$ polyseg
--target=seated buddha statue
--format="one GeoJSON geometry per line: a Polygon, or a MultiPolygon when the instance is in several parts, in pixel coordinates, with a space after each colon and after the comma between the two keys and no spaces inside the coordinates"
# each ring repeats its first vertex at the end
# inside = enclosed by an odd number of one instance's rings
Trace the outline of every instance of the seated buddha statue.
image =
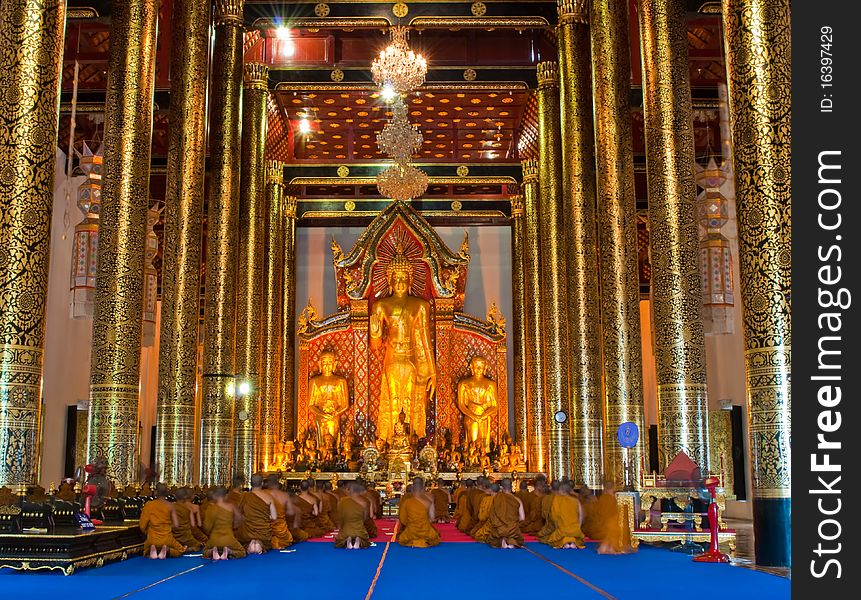
{"type": "Polygon", "coordinates": [[[487,365],[486,358],[479,356],[474,356],[470,362],[471,375],[461,380],[458,385],[457,398],[458,409],[463,413],[463,421],[467,439],[480,447],[485,452],[490,449],[490,442],[491,422],[498,409],[496,383],[485,376],[487,365]]]}
{"type": "Polygon", "coordinates": [[[344,377],[334,373],[337,363],[334,353],[330,351],[325,351],[320,354],[319,364],[320,374],[309,378],[309,407],[315,419],[317,438],[318,445],[323,446],[324,435],[329,434],[337,441],[340,427],[340,417],[349,408],[349,395],[347,381],[344,377]]]}
{"type": "Polygon", "coordinates": [[[331,433],[326,432],[323,437],[322,454],[322,461],[326,463],[332,463],[337,462],[338,454],[335,440],[331,433]]]}
{"type": "Polygon", "coordinates": [[[298,464],[306,462],[305,454],[306,440],[305,432],[299,431],[293,443],[292,460],[293,464],[298,464]]]}
{"type": "Polygon", "coordinates": [[[408,461],[411,455],[410,438],[407,431],[406,420],[406,416],[403,410],[399,414],[397,420],[394,425],[388,454],[391,456],[396,456],[408,461]]]}
{"type": "Polygon", "coordinates": [[[509,456],[509,472],[526,472],[526,465],[521,448],[518,444],[511,445],[511,450],[509,456]]]}
{"type": "Polygon", "coordinates": [[[310,464],[314,464],[319,463],[322,457],[321,453],[318,449],[317,440],[313,437],[309,437],[306,442],[306,447],[304,454],[306,461],[310,464]]]}

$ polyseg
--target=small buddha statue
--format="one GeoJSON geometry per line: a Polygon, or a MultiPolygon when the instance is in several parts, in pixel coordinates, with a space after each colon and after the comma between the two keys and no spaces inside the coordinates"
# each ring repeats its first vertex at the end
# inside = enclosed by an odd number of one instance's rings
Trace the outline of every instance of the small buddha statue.
{"type": "Polygon", "coordinates": [[[463,379],[458,383],[457,402],[458,409],[463,413],[463,422],[468,440],[479,445],[484,452],[490,449],[490,441],[491,422],[498,409],[496,383],[485,376],[487,365],[486,359],[481,356],[474,356],[470,362],[471,375],[463,379]]]}
{"type": "Polygon", "coordinates": [[[335,439],[332,434],[326,432],[323,437],[322,461],[327,463],[332,462],[332,463],[336,462],[338,455],[335,439]]]}
{"type": "Polygon", "coordinates": [[[305,461],[306,436],[303,431],[299,431],[293,443],[293,450],[292,455],[293,463],[297,464],[305,461]]]}
{"type": "Polygon", "coordinates": [[[514,473],[519,472],[526,472],[526,464],[523,456],[521,447],[516,444],[512,445],[509,457],[509,470],[514,473]]]}
{"type": "Polygon", "coordinates": [[[399,414],[397,420],[394,425],[390,446],[390,454],[409,457],[410,453],[410,440],[406,424],[406,416],[403,410],[399,414]]]}
{"type": "Polygon", "coordinates": [[[318,449],[316,438],[312,437],[308,437],[306,444],[305,457],[308,463],[313,464],[318,463],[321,459],[321,453],[318,449]]]}
{"type": "Polygon", "coordinates": [[[336,441],[339,434],[340,416],[349,408],[349,395],[346,377],[334,374],[337,363],[334,353],[330,351],[325,351],[320,355],[319,364],[320,374],[310,378],[309,383],[309,407],[315,419],[317,440],[322,447],[325,434],[330,434],[336,441]]]}

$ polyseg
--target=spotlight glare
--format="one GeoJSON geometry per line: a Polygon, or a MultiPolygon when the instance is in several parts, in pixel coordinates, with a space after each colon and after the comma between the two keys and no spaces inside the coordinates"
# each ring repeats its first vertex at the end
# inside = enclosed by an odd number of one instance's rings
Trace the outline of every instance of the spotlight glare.
{"type": "Polygon", "coordinates": [[[387,84],[383,88],[381,94],[384,100],[388,101],[394,98],[396,94],[392,86],[387,84]]]}
{"type": "Polygon", "coordinates": [[[305,134],[309,133],[311,130],[311,125],[308,119],[303,118],[299,122],[299,129],[300,133],[305,134]]]}
{"type": "Polygon", "coordinates": [[[247,395],[250,391],[251,388],[249,383],[247,382],[242,382],[239,386],[239,391],[240,395],[247,395]]]}
{"type": "Polygon", "coordinates": [[[281,40],[285,40],[290,38],[291,33],[290,29],[284,26],[281,26],[276,29],[276,35],[277,39],[281,40]]]}

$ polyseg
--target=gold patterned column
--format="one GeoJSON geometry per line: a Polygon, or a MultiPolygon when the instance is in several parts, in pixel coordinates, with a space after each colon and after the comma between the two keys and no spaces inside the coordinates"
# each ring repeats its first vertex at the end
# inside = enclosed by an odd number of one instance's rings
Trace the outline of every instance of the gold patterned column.
{"type": "Polygon", "coordinates": [[[558,31],[562,148],[562,182],[567,260],[569,360],[571,397],[571,453],[573,468],[572,479],[593,489],[602,486],[603,471],[600,304],[598,273],[596,214],[596,193],[590,43],[587,0],[562,0],[558,3],[559,23],[558,31]]]}
{"type": "Polygon", "coordinates": [[[200,480],[202,485],[221,485],[230,483],[233,438],[234,358],[238,210],[239,204],[239,170],[243,55],[243,13],[241,0],[216,0],[213,13],[214,33],[212,64],[220,66],[211,72],[211,103],[209,119],[210,172],[208,194],[207,241],[204,311],[205,315],[201,404],[200,465],[200,480]]]}
{"type": "Polygon", "coordinates": [[[702,305],[698,229],[696,218],[696,185],[694,179],[694,145],[684,0],[641,0],[639,13],[642,56],[652,278],[652,304],[658,409],[658,470],[662,471],[681,450],[705,471],[709,471],[707,393],[705,343],[701,312],[702,305]]]}
{"type": "Polygon", "coordinates": [[[618,483],[625,482],[623,460],[630,465],[630,481],[636,486],[639,480],[644,441],[643,419],[642,372],[636,230],[636,217],[630,107],[630,68],[627,0],[592,0],[590,18],[596,150],[598,233],[604,390],[603,411],[604,433],[604,475],[618,483]],[[641,429],[637,447],[623,453],[616,436],[619,424],[632,421],[641,429]]]}
{"type": "Polygon", "coordinates": [[[546,473],[549,465],[549,438],[547,432],[550,420],[544,386],[544,351],[540,284],[542,280],[540,256],[541,238],[539,223],[539,214],[540,193],[538,181],[538,160],[531,159],[522,161],[524,202],[524,220],[523,263],[525,308],[523,322],[527,351],[525,356],[526,386],[526,428],[525,453],[530,471],[546,473]]]}
{"type": "Polygon", "coordinates": [[[0,487],[22,485],[35,482],[37,477],[43,349],[48,279],[50,229],[54,192],[60,74],[65,18],[65,0],[4,0],[0,14],[0,69],[4,81],[0,95],[0,151],[4,164],[0,187],[3,209],[0,223],[0,395],[0,487]]]}
{"type": "Polygon", "coordinates": [[[269,160],[266,165],[265,188],[265,200],[267,207],[267,220],[264,285],[266,294],[263,307],[262,364],[260,384],[260,400],[258,412],[260,425],[258,439],[260,450],[260,461],[265,468],[272,463],[276,443],[280,441],[280,377],[282,310],[283,246],[284,242],[283,229],[283,163],[269,160]]]}
{"type": "Polygon", "coordinates": [[[196,0],[175,0],[173,7],[169,148],[165,210],[164,253],[162,273],[162,302],[159,359],[159,375],[156,453],[162,470],[161,479],[167,484],[180,486],[192,483],[194,449],[195,407],[197,372],[201,238],[206,142],[206,88],[210,17],[210,3],[196,0]]]}
{"type": "Polygon", "coordinates": [[[264,294],[265,230],[267,211],[265,192],[265,144],[267,119],[268,67],[261,63],[249,63],[244,66],[243,79],[241,162],[239,217],[239,258],[238,262],[235,363],[236,399],[234,405],[234,472],[245,475],[247,482],[258,468],[259,450],[257,443],[259,429],[258,406],[261,390],[261,374],[264,294]]]}
{"type": "Polygon", "coordinates": [[[107,473],[119,488],[138,480],[137,452],[144,267],[149,190],[154,73],[158,0],[118,0],[112,4],[104,144],[104,169],[98,249],[97,289],[94,302],[88,447],[88,461],[101,457],[107,459],[107,473]]]}
{"type": "Polygon", "coordinates": [[[761,565],[786,566],[790,564],[790,519],[791,499],[790,420],[791,327],[790,316],[791,247],[790,22],[789,0],[724,0],[723,13],[734,152],[743,314],[746,354],[746,380],[753,489],[753,503],[756,563],[761,565]]]}
{"type": "Polygon", "coordinates": [[[296,280],[295,251],[296,241],[295,237],[297,198],[293,196],[286,196],[283,200],[283,243],[282,310],[280,376],[279,388],[280,400],[279,404],[281,420],[279,430],[282,443],[295,437],[295,331],[296,323],[295,306],[296,280]]]}
{"type": "Polygon", "coordinates": [[[544,363],[545,390],[549,415],[548,424],[550,459],[549,470],[554,479],[571,475],[570,435],[571,425],[569,379],[568,316],[566,270],[567,251],[564,230],[564,216],[562,192],[562,167],[558,68],[556,63],[547,61],[537,64],[538,96],[539,166],[541,253],[541,339],[545,348],[544,363]]]}
{"type": "Polygon", "coordinates": [[[523,197],[519,195],[511,198],[511,250],[513,313],[513,351],[514,372],[513,376],[514,398],[514,440],[522,449],[529,436],[526,391],[527,381],[525,361],[529,351],[525,334],[526,329],[525,324],[526,306],[524,272],[524,206],[523,197]]]}

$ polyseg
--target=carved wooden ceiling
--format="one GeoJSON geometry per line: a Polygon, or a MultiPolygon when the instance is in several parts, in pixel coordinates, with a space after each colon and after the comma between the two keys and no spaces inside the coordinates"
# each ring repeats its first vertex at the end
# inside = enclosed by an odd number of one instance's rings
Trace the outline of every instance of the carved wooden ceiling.
{"type": "MultiPolygon", "coordinates": [[[[428,86],[409,97],[410,120],[419,126],[425,140],[414,160],[429,164],[512,165],[535,154],[537,134],[534,71],[535,62],[555,59],[554,35],[555,1],[487,2],[485,18],[520,19],[519,26],[469,22],[472,2],[409,2],[409,15],[402,21],[415,25],[410,44],[429,58],[428,86]]],[[[270,64],[270,116],[266,150],[270,156],[297,166],[368,165],[382,160],[375,137],[385,123],[388,109],[370,83],[369,62],[386,41],[383,25],[398,21],[392,14],[393,2],[329,2],[331,24],[315,13],[317,2],[270,2],[246,0],[246,60],[263,60],[270,64]],[[288,41],[278,38],[276,24],[295,23],[288,41]],[[311,132],[300,135],[297,127],[302,118],[310,119],[311,132]],[[337,19],[352,19],[352,26],[347,27],[337,19]]],[[[109,2],[69,0],[71,18],[66,29],[59,144],[64,151],[69,148],[72,89],[77,88],[77,109],[72,144],[78,149],[102,135],[109,40],[109,2]]],[[[688,30],[690,72],[697,110],[694,123],[698,156],[717,149],[720,143],[717,115],[717,85],[724,80],[721,24],[716,2],[699,2],[689,1],[688,30]]],[[[166,163],[170,82],[168,69],[171,0],[161,0],[152,155],[156,166],[166,163]]],[[[636,14],[636,2],[632,1],[632,123],[635,153],[641,158],[644,152],[636,14]]]]}

